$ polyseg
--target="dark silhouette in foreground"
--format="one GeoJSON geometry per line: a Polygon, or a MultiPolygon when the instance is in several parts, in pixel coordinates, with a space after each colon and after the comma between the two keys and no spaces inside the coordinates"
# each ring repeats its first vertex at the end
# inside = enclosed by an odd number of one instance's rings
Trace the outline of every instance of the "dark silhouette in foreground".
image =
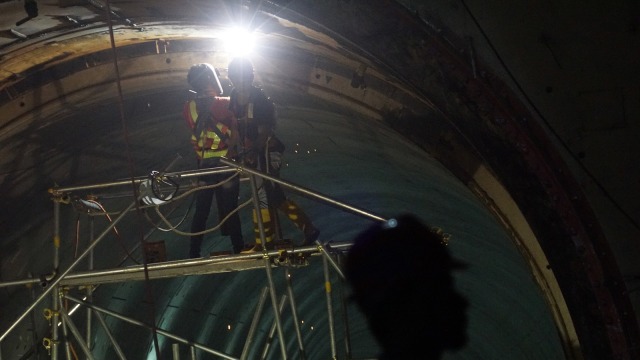
{"type": "Polygon", "coordinates": [[[467,322],[466,310],[468,306],[467,300],[455,290],[452,271],[466,266],[452,258],[443,240],[442,235],[426,226],[412,215],[403,215],[397,218],[376,224],[357,236],[347,257],[346,266],[346,276],[352,287],[354,299],[366,317],[373,333],[382,348],[380,359],[439,359],[444,351],[461,349],[467,342],[466,328],[467,322]]]}

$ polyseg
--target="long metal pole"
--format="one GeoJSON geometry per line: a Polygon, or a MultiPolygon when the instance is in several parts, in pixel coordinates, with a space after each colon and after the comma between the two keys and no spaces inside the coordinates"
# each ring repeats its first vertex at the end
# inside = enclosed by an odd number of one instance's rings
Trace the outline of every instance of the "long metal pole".
{"type": "Polygon", "coordinates": [[[243,349],[240,359],[242,360],[246,360],[255,335],[256,330],[260,319],[269,290],[268,287],[264,287],[261,292],[252,321],[243,349]]]}
{"type": "Polygon", "coordinates": [[[235,162],[222,158],[221,162],[226,165],[233,167],[243,172],[249,173],[249,174],[262,177],[262,178],[279,184],[303,194],[317,199],[329,204],[336,206],[353,213],[375,220],[382,221],[386,221],[386,219],[382,217],[348,204],[333,199],[329,197],[313,191],[306,188],[281,179],[250,168],[244,167],[235,162]]]}
{"type": "MultiPolygon", "coordinates": [[[[340,283],[340,295],[342,311],[342,317],[344,329],[344,339],[345,343],[346,359],[351,359],[352,354],[351,349],[350,327],[349,322],[347,302],[345,294],[345,280],[341,278],[340,283]]],[[[342,263],[344,258],[341,253],[338,257],[339,262],[342,263]]]]}
{"type": "MultiPolygon", "coordinates": [[[[10,332],[47,296],[55,289],[62,279],[81,262],[84,258],[111,230],[118,223],[127,215],[127,212],[135,206],[136,202],[132,202],[100,235],[69,267],[64,273],[60,274],[38,298],[35,302],[31,304],[5,332],[0,337],[0,342],[5,339],[10,332]]],[[[57,326],[54,326],[53,330],[52,359],[57,360],[54,354],[57,356],[56,338],[57,332],[57,326]]],[[[57,312],[54,312],[54,324],[57,324],[57,312]]],[[[57,301],[54,301],[54,307],[56,307],[57,301]]]]}
{"type": "Polygon", "coordinates": [[[250,185],[252,193],[252,201],[254,208],[257,223],[262,246],[261,246],[264,257],[268,259],[268,254],[266,238],[264,227],[264,223],[260,206],[259,200],[259,196],[257,178],[254,176],[250,176],[250,185]]]}
{"type": "MultiPolygon", "coordinates": [[[[62,317],[63,321],[74,336],[77,342],[85,354],[88,360],[94,360],[94,359],[89,349],[83,339],[82,335],[70,318],[62,306],[60,313],[62,317]]],[[[71,359],[70,354],[69,355],[69,359],[71,359]]]]}
{"type": "MultiPolygon", "coordinates": [[[[276,330],[276,325],[275,318],[270,329],[263,351],[261,359],[263,360],[267,358],[269,350],[273,340],[276,330]]],[[[287,300],[287,296],[283,295],[281,298],[280,305],[279,303],[278,310],[281,315],[282,313],[287,300]]]]}
{"type": "MultiPolygon", "coordinates": [[[[249,173],[253,176],[258,176],[262,178],[284,186],[303,194],[348,211],[377,221],[386,221],[386,219],[382,217],[348,204],[336,200],[324,195],[295,184],[250,168],[244,167],[233,161],[225,159],[221,159],[222,163],[238,169],[243,172],[249,173]]],[[[322,253],[342,278],[345,278],[341,270],[330,256],[326,252],[322,243],[318,240],[314,243],[316,243],[322,253]]]]}
{"type": "MultiPolygon", "coordinates": [[[[109,310],[86,302],[75,298],[69,295],[64,295],[67,299],[91,308],[92,309],[132,324],[152,330],[153,327],[140,321],[130,318],[109,310]]],[[[192,346],[209,353],[230,360],[239,360],[239,359],[218,351],[209,348],[197,343],[188,340],[161,329],[156,328],[157,333],[164,336],[190,346],[192,346]]]]}
{"type": "Polygon", "coordinates": [[[327,248],[322,244],[321,244],[319,240],[316,240],[316,244],[318,249],[323,256],[323,259],[331,264],[331,265],[338,274],[342,279],[346,279],[345,275],[344,274],[341,269],[330,254],[327,252],[327,248]]]}
{"type": "MultiPolygon", "coordinates": [[[[111,187],[131,185],[133,180],[129,179],[125,180],[116,181],[94,184],[77,186],[63,187],[59,187],[50,189],[49,192],[54,193],[64,193],[82,190],[88,190],[111,187]]],[[[238,171],[234,169],[226,167],[220,167],[218,168],[212,168],[189,171],[170,173],[164,173],[164,176],[169,177],[189,178],[204,175],[218,174],[238,171]]],[[[138,184],[148,179],[148,177],[139,177],[133,179],[134,184],[138,184]]]]}
{"type": "MultiPolygon", "coordinates": [[[[153,279],[191,275],[196,275],[245,270],[251,270],[264,267],[262,262],[258,265],[240,266],[240,264],[248,264],[248,261],[240,262],[236,260],[254,260],[264,257],[262,253],[229,255],[198,259],[186,259],[148,265],[149,277],[153,279]],[[192,271],[188,269],[197,269],[192,271]]],[[[143,274],[144,268],[141,264],[122,268],[102,269],[89,272],[78,272],[67,275],[60,285],[65,286],[77,286],[89,284],[97,284],[133,280],[144,280],[143,274]]],[[[0,288],[21,285],[39,284],[42,280],[33,278],[0,283],[0,288]]],[[[318,252],[318,246],[306,246],[287,250],[287,254],[313,254],[318,252]]],[[[333,243],[329,248],[333,250],[347,251],[353,244],[349,243],[333,243]]],[[[280,255],[280,250],[272,250],[268,252],[268,256],[275,256],[280,255]]]]}
{"type": "MultiPolygon", "coordinates": [[[[59,298],[57,282],[55,283],[36,299],[32,306],[28,311],[35,309],[36,305],[47,296],[47,291],[51,292],[51,301],[53,313],[52,317],[51,326],[52,341],[51,342],[51,360],[57,360],[58,358],[59,330],[58,332],[59,303],[58,298],[59,298]]],[[[54,244],[53,265],[53,270],[55,275],[57,275],[59,268],[59,262],[60,234],[60,202],[54,200],[53,219],[54,223],[53,246],[54,244]]],[[[26,316],[27,312],[26,312],[7,330],[6,334],[21,321],[26,316]]],[[[4,334],[3,337],[0,337],[0,342],[4,338],[4,334]]]]}
{"type": "MultiPolygon", "coordinates": [[[[61,317],[62,321],[62,325],[64,341],[64,347],[66,356],[66,360],[72,360],[71,351],[71,345],[69,341],[68,330],[66,318],[63,316],[61,317]]],[[[59,303],[59,307],[62,309],[63,305],[59,303]]],[[[54,301],[58,302],[60,301],[58,296],[58,298],[54,301]]],[[[52,326],[58,326],[57,323],[52,326]]]]}
{"type": "Polygon", "coordinates": [[[179,345],[178,343],[174,343],[173,342],[172,347],[173,360],[180,360],[180,352],[179,345]]]}
{"type": "Polygon", "coordinates": [[[99,312],[88,307],[89,310],[95,313],[95,317],[97,318],[103,329],[105,333],[110,341],[120,360],[126,360],[126,357],[123,352],[112,333],[111,332],[102,316],[99,312]]]}
{"type": "Polygon", "coordinates": [[[299,348],[300,352],[300,356],[302,360],[307,359],[306,354],[302,337],[299,320],[297,314],[297,309],[292,287],[292,283],[291,274],[287,266],[285,269],[285,275],[287,286],[287,288],[291,310],[299,348]]]}
{"type": "Polygon", "coordinates": [[[57,273],[59,266],[59,252],[61,240],[60,237],[60,202],[55,200],[54,199],[53,205],[54,203],[53,216],[54,226],[53,243],[54,247],[53,262],[53,270],[57,273]]]}
{"type": "MultiPolygon", "coordinates": [[[[33,330],[32,332],[32,336],[33,348],[36,349],[35,356],[36,354],[36,360],[40,360],[40,351],[37,351],[39,344],[40,339],[38,335],[36,321],[36,316],[35,312],[31,312],[30,316],[31,324],[33,330]]],[[[29,287],[29,292],[31,300],[34,301],[35,299],[35,290],[33,286],[29,287]]],[[[29,277],[32,278],[32,273],[29,271],[29,277]]],[[[3,359],[0,354],[0,360],[3,359]]]]}
{"type": "Polygon", "coordinates": [[[335,334],[334,321],[332,301],[332,293],[328,262],[324,256],[323,259],[323,265],[325,281],[325,288],[327,304],[328,320],[329,322],[330,340],[332,356],[332,359],[337,359],[337,354],[335,334]]]}
{"type": "MultiPolygon", "coordinates": [[[[86,316],[86,342],[89,349],[91,349],[92,335],[92,313],[93,313],[91,309],[87,309],[86,316]]],[[[89,244],[94,240],[94,225],[95,227],[94,217],[89,217],[89,224],[90,228],[89,237],[89,244]]],[[[94,264],[94,254],[93,249],[89,252],[88,269],[89,271],[93,270],[94,264]]],[[[92,302],[92,298],[93,288],[90,284],[86,288],[86,297],[87,301],[92,302]]]]}
{"type": "MultiPolygon", "coordinates": [[[[194,259],[188,259],[162,263],[154,263],[148,265],[149,279],[157,279],[190,275],[199,275],[228,272],[243,270],[259,269],[264,267],[264,263],[258,260],[264,256],[264,254],[253,254],[231,255],[208,258],[194,259]]],[[[68,275],[62,283],[65,286],[79,286],[89,284],[97,284],[139,280],[140,281],[145,280],[143,264],[121,268],[103,269],[90,272],[80,272],[68,275]]],[[[268,256],[273,256],[278,255],[278,251],[270,251],[268,256]]]]}
{"type": "Polygon", "coordinates": [[[259,203],[258,192],[255,175],[251,175],[250,179],[252,194],[252,200],[256,212],[259,229],[259,233],[262,241],[262,247],[264,255],[264,261],[269,287],[272,305],[274,311],[274,315],[279,338],[281,347],[280,345],[283,360],[287,360],[286,345],[284,342],[284,336],[279,312],[278,311],[277,301],[271,266],[271,262],[267,254],[266,245],[266,241],[259,203]]]}

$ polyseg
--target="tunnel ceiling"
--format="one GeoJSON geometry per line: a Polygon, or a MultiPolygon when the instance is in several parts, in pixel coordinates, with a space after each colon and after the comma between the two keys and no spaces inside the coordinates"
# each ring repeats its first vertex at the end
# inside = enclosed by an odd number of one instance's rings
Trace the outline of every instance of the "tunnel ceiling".
{"type": "MultiPolygon", "coordinates": [[[[163,141],[163,134],[181,131],[171,120],[185,97],[184,75],[193,62],[212,62],[224,74],[231,55],[224,51],[224,31],[231,25],[251,26],[259,38],[254,58],[258,80],[278,104],[283,119],[315,118],[318,128],[333,130],[332,121],[343,121],[355,137],[360,125],[345,119],[370,119],[372,129],[384,134],[387,127],[435,160],[478,201],[500,226],[528,268],[553,317],[557,333],[547,335],[561,342],[566,358],[633,358],[637,356],[638,215],[640,173],[633,156],[639,154],[640,76],[637,69],[639,10],[633,3],[572,6],[568,2],[512,8],[475,1],[428,2],[361,1],[241,1],[139,2],[65,1],[38,1],[39,15],[16,27],[16,22],[26,17],[22,1],[2,1],[0,44],[0,132],[3,193],[0,222],[6,234],[2,241],[2,282],[46,272],[49,258],[24,249],[30,243],[48,246],[51,206],[45,189],[128,177],[127,141],[135,139],[134,154],[141,171],[165,166],[178,149],[188,153],[178,137],[163,141]],[[140,120],[129,128],[130,139],[122,138],[121,114],[140,120]],[[88,171],[85,164],[67,161],[87,153],[99,165],[88,171]]],[[[344,190],[344,184],[311,180],[307,160],[291,163],[296,178],[358,203],[358,190],[344,190]]],[[[487,253],[475,253],[461,245],[460,255],[479,269],[492,262],[487,253]]],[[[493,286],[491,273],[471,273],[462,284],[477,276],[476,295],[493,286]]],[[[208,286],[202,279],[167,283],[166,288],[176,290],[208,286]]],[[[456,230],[465,219],[454,215],[455,223],[425,209],[423,213],[456,230]]],[[[396,211],[402,211],[402,195],[391,181],[388,188],[370,188],[397,195],[396,211]]],[[[2,295],[3,304],[27,296],[12,288],[2,295]]],[[[294,138],[301,124],[284,121],[283,132],[294,138]]],[[[113,294],[131,297],[125,285],[108,289],[113,294]]],[[[1,313],[3,332],[15,315],[1,313]]],[[[486,339],[500,349],[506,338],[486,339]]],[[[418,163],[431,171],[439,167],[418,163]]]]}

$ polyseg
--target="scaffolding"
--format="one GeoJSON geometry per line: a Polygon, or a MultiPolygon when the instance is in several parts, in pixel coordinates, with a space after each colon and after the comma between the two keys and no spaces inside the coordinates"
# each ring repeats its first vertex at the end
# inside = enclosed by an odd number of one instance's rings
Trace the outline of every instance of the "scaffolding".
{"type": "MultiPolygon", "coordinates": [[[[311,245],[294,248],[285,244],[268,251],[264,246],[262,252],[243,254],[223,254],[204,258],[157,262],[107,269],[93,269],[93,250],[133,209],[142,205],[155,210],[165,224],[175,231],[177,226],[173,226],[158,209],[202,188],[197,186],[180,195],[170,189],[176,182],[213,174],[228,173],[248,181],[251,188],[251,199],[238,207],[236,211],[251,202],[256,211],[259,234],[264,245],[266,241],[262,218],[260,214],[257,182],[262,181],[271,181],[313,200],[330,205],[346,212],[377,221],[386,221],[382,217],[295,184],[244,166],[230,160],[222,159],[223,167],[180,172],[153,172],[148,176],[119,181],[80,186],[54,188],[50,190],[53,201],[53,218],[54,222],[52,272],[39,277],[0,283],[0,287],[41,285],[42,292],[0,336],[0,360],[2,359],[2,343],[12,331],[44,301],[48,298],[51,304],[43,312],[50,325],[50,337],[44,337],[42,345],[46,348],[52,359],[57,360],[61,355],[68,360],[73,359],[68,339],[72,336],[87,359],[93,359],[91,348],[91,339],[93,328],[92,318],[96,319],[120,359],[127,359],[104,319],[104,315],[150,330],[173,341],[173,360],[179,360],[179,344],[189,346],[191,360],[196,359],[196,349],[225,359],[246,359],[252,347],[256,350],[255,332],[266,302],[270,300],[273,311],[274,320],[269,333],[270,338],[277,336],[282,360],[290,358],[292,354],[287,354],[285,336],[280,315],[288,302],[290,309],[300,358],[306,358],[304,341],[301,335],[295,298],[293,294],[288,267],[309,265],[308,257],[321,256],[327,307],[327,317],[332,359],[338,359],[330,272],[334,271],[343,281],[344,275],[336,259],[341,252],[348,250],[350,243],[346,242],[334,243],[324,242],[318,239],[311,245]],[[93,289],[101,284],[242,271],[254,269],[265,269],[267,282],[260,294],[250,328],[246,338],[240,358],[228,354],[94,304],[91,300],[93,289]],[[99,204],[91,199],[71,198],[73,192],[128,186],[134,187],[134,200],[117,214],[103,230],[94,238],[93,221],[91,225],[91,241],[81,254],[64,270],[60,272],[60,206],[74,202],[90,211],[105,211],[99,204]],[[86,327],[84,336],[62,304],[69,301],[87,309],[86,327]],[[279,266],[284,267],[286,276],[286,294],[278,296],[271,269],[279,266]],[[80,299],[69,294],[68,288],[84,289],[85,295],[80,299]],[[88,270],[77,271],[79,263],[88,259],[88,270]]],[[[269,341],[262,350],[263,360],[269,350],[269,341]]],[[[344,318],[343,325],[348,336],[348,319],[344,318]]],[[[350,358],[348,340],[346,357],[350,358]]]]}

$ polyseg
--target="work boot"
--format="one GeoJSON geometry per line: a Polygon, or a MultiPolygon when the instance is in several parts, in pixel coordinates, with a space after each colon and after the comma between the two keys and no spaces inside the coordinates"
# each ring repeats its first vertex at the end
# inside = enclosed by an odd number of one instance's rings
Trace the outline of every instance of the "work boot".
{"type": "MultiPolygon", "coordinates": [[[[275,230],[273,226],[271,214],[268,208],[264,208],[260,210],[265,238],[267,243],[271,242],[274,237],[274,232],[275,230]]],[[[255,242],[257,244],[262,242],[261,240],[258,222],[257,221],[257,216],[255,210],[253,212],[253,219],[255,242]]]]}
{"type": "Polygon", "coordinates": [[[243,245],[233,245],[233,254],[240,254],[243,250],[245,247],[244,243],[243,245]]]}
{"type": "MultiPolygon", "coordinates": [[[[262,253],[263,252],[263,248],[262,244],[258,242],[253,247],[240,251],[241,254],[262,253]]],[[[274,247],[273,242],[267,242],[266,246],[266,250],[269,251],[274,249],[274,247]]]]}
{"type": "Polygon", "coordinates": [[[314,243],[317,239],[319,235],[319,231],[313,224],[304,211],[293,201],[289,199],[285,199],[278,207],[281,211],[285,213],[288,219],[294,223],[304,234],[304,240],[302,246],[314,243]]]}

